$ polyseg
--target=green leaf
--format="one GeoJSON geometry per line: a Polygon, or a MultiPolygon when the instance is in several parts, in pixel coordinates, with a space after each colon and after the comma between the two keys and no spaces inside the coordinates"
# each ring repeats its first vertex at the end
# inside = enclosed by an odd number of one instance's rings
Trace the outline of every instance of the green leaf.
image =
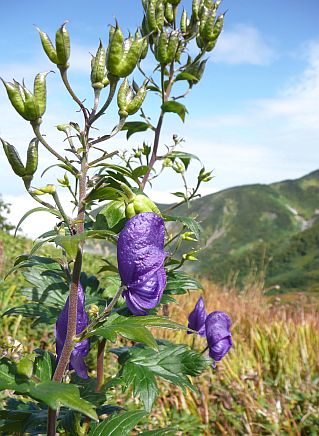
{"type": "Polygon", "coordinates": [[[148,166],[144,165],[143,165],[134,169],[132,175],[135,180],[139,179],[138,178],[143,176],[148,172],[149,168],[148,166]]]}
{"type": "Polygon", "coordinates": [[[30,386],[29,395],[36,400],[42,401],[56,411],[61,405],[84,414],[94,420],[98,420],[95,409],[95,406],[80,397],[80,392],[77,386],[70,384],[60,383],[53,381],[50,381],[42,383],[32,386],[30,386]]]}
{"type": "Polygon", "coordinates": [[[60,235],[55,238],[54,241],[57,246],[61,246],[72,259],[75,259],[78,249],[79,243],[88,239],[111,239],[115,237],[115,233],[109,230],[90,230],[82,232],[83,233],[71,236],[64,236],[60,235]]]}
{"type": "Polygon", "coordinates": [[[133,386],[133,394],[136,399],[139,396],[143,404],[146,411],[149,412],[151,411],[153,404],[158,394],[158,389],[155,376],[148,368],[140,365],[136,365],[132,362],[125,365],[121,373],[121,377],[126,385],[126,387],[133,386]]]}
{"type": "Polygon", "coordinates": [[[182,72],[177,75],[175,79],[175,83],[177,81],[186,80],[190,82],[198,82],[199,79],[195,76],[187,72],[182,72]]]}
{"type": "Polygon", "coordinates": [[[181,223],[191,231],[193,232],[197,240],[198,239],[199,239],[202,231],[202,227],[200,225],[194,218],[182,216],[175,216],[163,215],[164,220],[170,222],[179,222],[181,223]]]}
{"type": "Polygon", "coordinates": [[[107,206],[100,211],[99,214],[105,216],[109,228],[112,228],[117,224],[123,219],[125,219],[125,205],[124,201],[115,200],[107,204],[107,206]]]}
{"type": "Polygon", "coordinates": [[[28,391],[28,385],[29,381],[27,377],[19,376],[17,373],[16,365],[7,358],[2,358],[0,361],[0,391],[7,389],[17,391],[23,393],[28,391]]]}
{"type": "Polygon", "coordinates": [[[55,359],[53,355],[49,352],[45,350],[40,349],[36,349],[35,352],[37,355],[35,359],[34,364],[33,375],[42,382],[50,381],[52,379],[53,371],[54,367],[55,369],[55,359]]]}
{"type": "Polygon", "coordinates": [[[128,139],[134,134],[139,132],[143,132],[152,127],[147,123],[139,121],[132,121],[130,122],[126,122],[123,127],[122,130],[127,130],[127,139],[128,139]]]}
{"type": "Polygon", "coordinates": [[[135,317],[133,316],[127,317],[116,314],[112,314],[102,326],[93,331],[90,335],[98,335],[115,342],[117,334],[124,337],[124,338],[138,342],[142,342],[155,350],[158,348],[155,340],[151,333],[147,329],[146,327],[158,327],[183,330],[181,329],[186,329],[186,327],[168,319],[168,318],[157,316],[141,316],[135,317]]]}
{"type": "Polygon", "coordinates": [[[137,410],[135,411],[127,411],[113,414],[105,421],[96,426],[89,434],[89,436],[128,436],[130,432],[146,414],[146,412],[141,410],[137,410]]]}
{"type": "Polygon", "coordinates": [[[20,226],[25,219],[32,214],[38,212],[47,212],[52,214],[60,218],[61,218],[61,214],[51,209],[44,207],[38,207],[33,209],[32,209],[25,213],[20,220],[17,225],[16,228],[14,235],[15,236],[20,226]]]}
{"type": "MultiPolygon", "coordinates": [[[[140,386],[138,378],[130,374],[139,367],[143,368],[139,373],[148,378],[148,382],[152,384],[152,380],[150,373],[176,385],[184,391],[186,387],[195,390],[188,377],[198,375],[212,362],[212,360],[184,345],[178,345],[170,343],[167,341],[161,341],[158,351],[142,346],[135,346],[128,349],[111,349],[110,351],[119,356],[119,362],[123,368],[123,372],[125,375],[125,367],[129,364],[129,371],[126,380],[133,384],[135,392],[143,392],[144,399],[146,394],[145,389],[149,388],[147,384],[140,386]]],[[[153,385],[152,396],[156,392],[153,385]]]]}
{"type": "Polygon", "coordinates": [[[112,200],[116,200],[120,197],[121,191],[112,187],[108,186],[101,186],[97,188],[93,188],[86,197],[85,201],[89,203],[95,200],[103,201],[112,200]]]}
{"type": "Polygon", "coordinates": [[[182,192],[172,192],[172,195],[176,196],[180,198],[186,199],[186,194],[182,192]]]}
{"type": "Polygon", "coordinates": [[[192,159],[201,162],[199,158],[196,155],[189,153],[178,151],[172,151],[164,157],[169,158],[173,160],[173,161],[178,158],[179,159],[182,161],[186,169],[188,168],[189,164],[192,159]]]}
{"type": "Polygon", "coordinates": [[[171,100],[162,104],[161,108],[163,111],[164,112],[172,112],[178,114],[179,116],[182,120],[184,123],[186,113],[188,113],[188,112],[185,106],[177,101],[171,100]]]}
{"type": "Polygon", "coordinates": [[[183,272],[179,272],[173,271],[175,272],[167,272],[167,283],[165,291],[165,294],[173,295],[176,294],[184,294],[188,291],[193,290],[203,289],[201,283],[191,276],[183,272]]]}

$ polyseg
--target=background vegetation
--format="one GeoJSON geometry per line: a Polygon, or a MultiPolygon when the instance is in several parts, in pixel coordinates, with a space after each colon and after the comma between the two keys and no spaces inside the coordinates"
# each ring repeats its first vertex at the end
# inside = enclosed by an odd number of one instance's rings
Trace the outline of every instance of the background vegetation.
{"type": "MultiPolygon", "coordinates": [[[[163,426],[174,427],[173,435],[249,435],[259,434],[315,435],[319,433],[319,352],[318,319],[319,305],[315,295],[301,295],[299,299],[283,297],[268,297],[263,294],[263,282],[255,282],[239,294],[237,290],[210,284],[203,280],[203,290],[208,311],[221,310],[228,312],[233,320],[234,347],[215,370],[209,370],[197,380],[198,392],[181,391],[173,385],[160,384],[160,396],[149,424],[140,425],[140,429],[163,426]]],[[[40,341],[43,348],[54,351],[54,338],[39,326],[32,326],[31,321],[17,316],[6,316],[1,318],[1,355],[19,355],[30,352],[40,341]]],[[[23,298],[19,292],[26,283],[21,273],[14,273],[1,284],[0,314],[21,302],[23,298]]],[[[4,248],[2,259],[2,276],[18,254],[31,249],[31,241],[22,237],[14,238],[4,232],[0,232],[0,240],[4,248]]],[[[171,317],[181,323],[187,323],[187,317],[200,295],[197,290],[188,295],[178,297],[172,308],[171,317]]],[[[160,330],[159,335],[176,343],[192,342],[193,336],[181,332],[160,330]]],[[[85,273],[96,273],[104,263],[100,256],[88,254],[85,273]]],[[[106,377],[115,374],[119,368],[115,355],[106,364],[106,377]]],[[[117,392],[119,388],[115,387],[108,401],[121,406],[117,392]]],[[[196,337],[195,348],[202,350],[205,346],[204,340],[196,337]]],[[[131,392],[127,392],[128,403],[135,403],[139,401],[131,392]]],[[[10,391],[1,393],[1,402],[10,401],[10,391]]],[[[45,248],[53,258],[57,251],[53,248],[45,248]]],[[[103,284],[106,288],[110,285],[105,274],[103,284]]],[[[125,344],[125,339],[113,346],[125,344]]],[[[6,424],[0,417],[0,425],[6,424]]]]}

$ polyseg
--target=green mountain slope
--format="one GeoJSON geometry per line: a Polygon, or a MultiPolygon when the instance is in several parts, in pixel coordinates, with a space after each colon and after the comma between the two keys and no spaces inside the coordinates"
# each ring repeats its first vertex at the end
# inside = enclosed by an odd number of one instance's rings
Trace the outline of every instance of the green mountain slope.
{"type": "Polygon", "coordinates": [[[204,248],[198,256],[203,260],[198,266],[199,272],[216,282],[226,283],[235,277],[237,286],[242,286],[257,270],[261,274],[266,274],[266,287],[278,285],[284,290],[298,289],[303,290],[319,290],[319,285],[315,284],[319,276],[319,227],[316,223],[319,216],[319,171],[315,171],[297,180],[288,180],[268,185],[257,184],[232,188],[200,198],[192,202],[189,208],[184,206],[177,210],[180,215],[189,214],[198,217],[204,230],[202,244],[204,248]]]}

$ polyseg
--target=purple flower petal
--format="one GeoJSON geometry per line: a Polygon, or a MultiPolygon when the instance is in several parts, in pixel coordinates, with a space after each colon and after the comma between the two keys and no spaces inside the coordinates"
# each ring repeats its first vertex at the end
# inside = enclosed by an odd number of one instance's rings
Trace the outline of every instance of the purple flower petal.
{"type": "MultiPolygon", "coordinates": [[[[204,304],[203,298],[201,297],[200,297],[197,302],[194,309],[193,310],[190,314],[188,318],[188,328],[197,331],[199,335],[205,337],[206,335],[205,322],[207,315],[204,304]]],[[[186,333],[190,334],[193,332],[189,331],[186,333]]]]}
{"type": "Polygon", "coordinates": [[[230,330],[231,325],[231,321],[228,315],[223,312],[217,311],[209,314],[206,319],[205,324],[206,330],[206,334],[209,350],[209,355],[216,361],[221,360],[223,356],[227,353],[232,346],[232,338],[230,330]]]}
{"type": "Polygon", "coordinates": [[[164,267],[162,267],[152,275],[145,280],[128,286],[127,290],[122,293],[130,310],[134,315],[144,315],[148,313],[143,309],[150,309],[155,307],[160,301],[164,290],[166,285],[166,275],[164,267]]]}
{"type": "Polygon", "coordinates": [[[119,273],[123,284],[127,287],[127,291],[122,292],[128,307],[134,315],[146,315],[145,309],[150,309],[155,307],[159,303],[166,285],[166,274],[163,266],[166,255],[164,251],[164,239],[165,233],[164,222],[162,218],[153,212],[145,212],[137,215],[128,220],[124,228],[119,235],[117,250],[118,264],[119,273]]]}
{"type": "MultiPolygon", "coordinates": [[[[87,371],[84,359],[89,352],[90,346],[90,339],[86,339],[81,342],[76,344],[70,358],[70,369],[74,369],[81,378],[88,378],[87,371]]],[[[69,307],[69,296],[64,307],[60,314],[56,323],[56,343],[57,361],[60,358],[66,337],[68,317],[69,307]]],[[[85,311],[85,298],[83,288],[79,283],[78,293],[77,310],[77,317],[76,332],[77,334],[81,333],[88,324],[89,321],[87,313],[85,311]]]]}

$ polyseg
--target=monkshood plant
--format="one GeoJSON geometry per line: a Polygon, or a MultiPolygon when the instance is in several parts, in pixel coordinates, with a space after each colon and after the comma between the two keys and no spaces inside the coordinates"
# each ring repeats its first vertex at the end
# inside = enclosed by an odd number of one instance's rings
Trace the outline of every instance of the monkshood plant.
{"type": "MultiPolygon", "coordinates": [[[[21,270],[31,287],[22,291],[28,302],[5,313],[32,318],[34,326],[43,325],[55,330],[56,354],[37,347],[31,354],[2,358],[0,362],[0,390],[11,390],[17,396],[7,401],[7,409],[0,411],[1,434],[34,434],[109,435],[126,435],[139,423],[148,427],[147,417],[158,394],[157,377],[184,389],[196,390],[190,377],[198,375],[221,359],[231,347],[230,318],[222,312],[214,312],[206,316],[203,300],[199,301],[189,318],[189,326],[184,326],[160,314],[169,314],[169,304],[174,304],[174,295],[202,288],[200,283],[180,269],[185,263],[195,261],[201,227],[195,219],[173,214],[174,209],[198,196],[201,183],[211,180],[211,172],[201,167],[194,188],[188,186],[186,174],[191,161],[198,157],[177,149],[182,140],[173,134],[171,146],[161,145],[161,134],[165,116],[174,114],[185,120],[187,109],[180,101],[201,81],[207,59],[206,54],[213,50],[223,27],[224,15],[218,13],[220,1],[206,0],[193,0],[191,12],[181,8],[180,0],[143,0],[141,9],[144,13],[140,28],[125,37],[118,23],[110,26],[108,46],[100,42],[91,64],[92,108],[89,99],[77,96],[69,81],[70,56],[71,46],[66,22],[56,32],[54,44],[44,31],[38,30],[44,53],[59,72],[63,84],[83,116],[83,124],[72,121],[56,126],[67,146],[61,155],[42,130],[42,119],[45,115],[47,72],[36,74],[32,93],[23,82],[2,80],[11,103],[18,113],[31,124],[34,134],[29,144],[25,164],[14,146],[1,138],[3,149],[14,172],[23,182],[27,192],[40,206],[26,213],[19,224],[32,213],[45,211],[56,216],[58,224],[36,240],[30,253],[21,255],[10,272],[21,270]],[[108,275],[113,285],[111,290],[102,289],[98,277],[86,275],[82,268],[85,244],[92,240],[99,239],[115,247],[117,263],[111,255],[96,275],[108,275]],[[143,190],[165,171],[174,171],[179,174],[185,190],[174,193],[178,201],[166,210],[160,210],[143,190]],[[43,146],[57,160],[53,166],[65,170],[65,176],[45,186],[34,186],[32,182],[38,166],[38,149],[43,146]],[[206,338],[210,352],[154,338],[151,327],[183,330],[206,338]],[[124,152],[109,149],[106,142],[124,130],[127,137],[149,131],[152,141],[124,152]],[[113,99],[117,101],[119,119],[115,129],[93,138],[95,124],[107,111],[113,99]],[[131,388],[135,398],[140,398],[140,409],[126,409],[124,403],[109,404],[108,400],[116,387],[131,388]],[[158,119],[154,124],[144,103],[151,93],[158,98],[158,119]],[[117,355],[119,367],[117,374],[105,374],[105,352],[117,355]],[[37,255],[38,248],[53,242],[60,250],[60,257],[52,258],[37,255]],[[62,189],[70,193],[76,214],[70,217],[59,195],[62,189]],[[146,57],[156,63],[152,75],[144,71],[142,62],[146,57]],[[133,74],[144,81],[140,86],[132,78],[133,74]],[[130,118],[139,112],[140,118],[130,118]]],[[[144,431],[144,434],[175,434],[178,428],[144,431]]]]}

